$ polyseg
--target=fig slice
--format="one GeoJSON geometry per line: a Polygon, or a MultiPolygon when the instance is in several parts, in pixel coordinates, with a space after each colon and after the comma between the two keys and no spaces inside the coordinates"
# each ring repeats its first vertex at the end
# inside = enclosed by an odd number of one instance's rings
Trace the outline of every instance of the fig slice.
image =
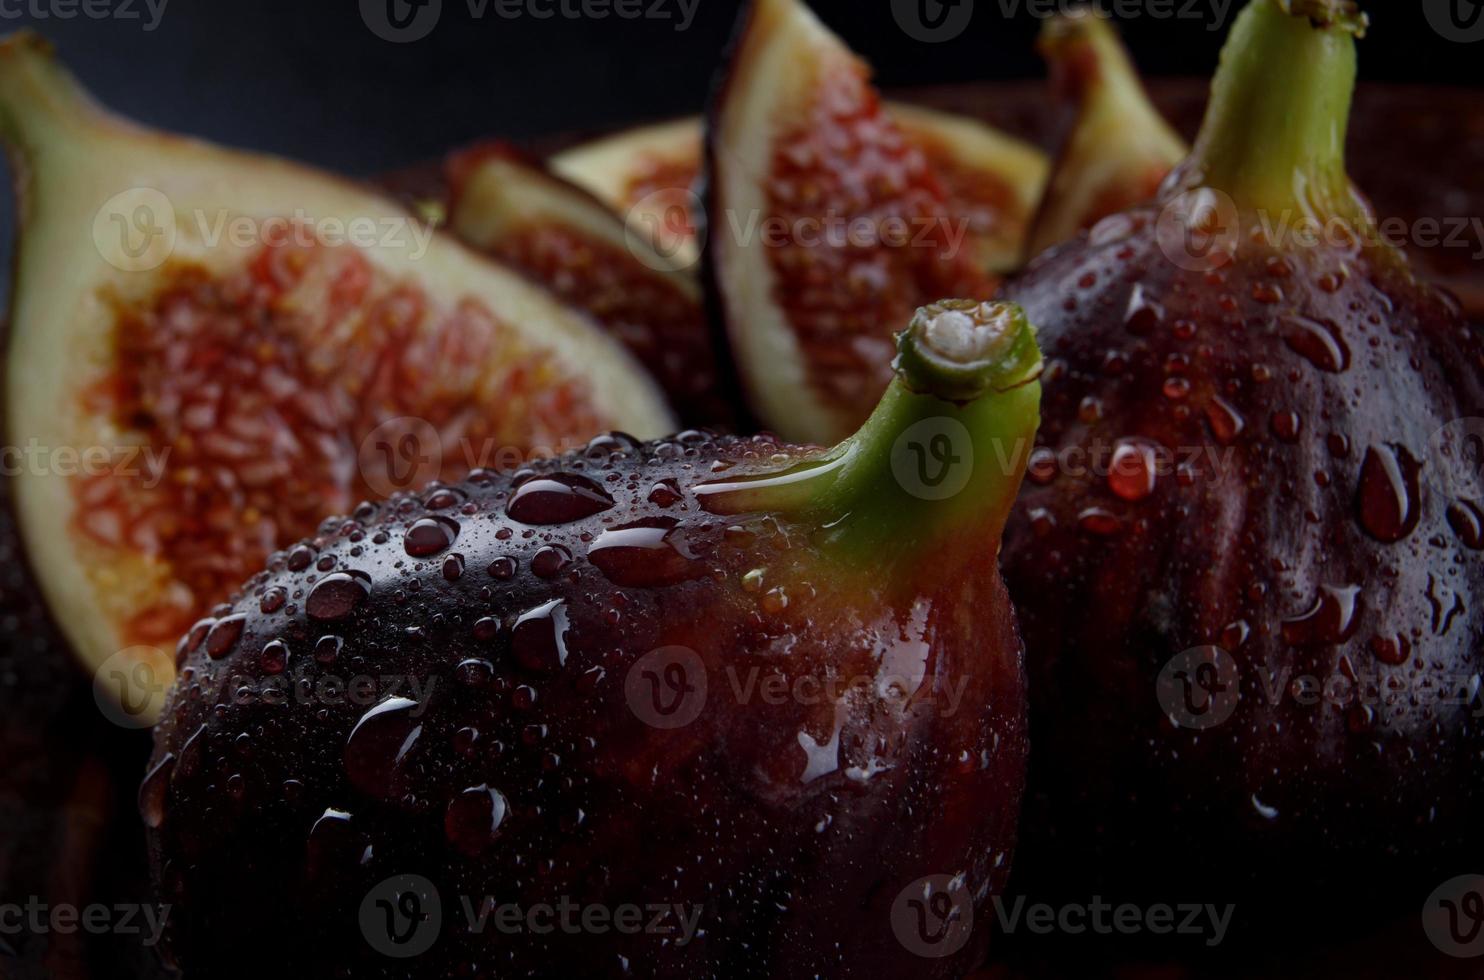
{"type": "Polygon", "coordinates": [[[699,282],[692,272],[659,250],[594,195],[524,158],[506,144],[482,144],[452,155],[445,166],[448,229],[463,241],[527,275],[607,328],[658,380],[685,425],[734,427],[736,398],[729,398],[721,385],[699,282]]]}
{"type": "Polygon", "coordinates": [[[980,266],[968,233],[972,218],[955,212],[949,192],[925,150],[886,112],[869,80],[869,68],[797,0],[757,0],[745,9],[735,50],[708,121],[707,269],[752,409],[765,424],[795,441],[832,443],[864,420],[891,378],[891,328],[938,295],[989,298],[998,279],[980,266]]]}
{"type": "MultiPolygon", "coordinates": [[[[420,480],[457,477],[476,465],[509,465],[539,450],[556,451],[611,427],[655,435],[672,425],[662,397],[625,351],[588,318],[427,228],[389,200],[305,167],[146,130],[109,115],[93,102],[40,38],[21,33],[0,42],[0,128],[17,172],[21,230],[8,351],[6,443],[38,450],[15,482],[15,504],[28,556],[47,602],[81,660],[94,669],[118,653],[122,675],[168,680],[175,659],[152,648],[173,642],[278,547],[313,533],[320,518],[420,480]]],[[[209,642],[207,622],[188,632],[187,647],[209,642]]]]}
{"type": "MultiPolygon", "coordinates": [[[[971,217],[970,233],[985,268],[997,272],[1013,271],[1019,265],[1026,226],[1045,185],[1049,162],[1041,151],[974,118],[890,100],[885,109],[907,135],[927,153],[956,210],[971,217]]],[[[550,169],[600,198],[683,267],[700,261],[690,211],[700,203],[696,193],[702,160],[703,124],[699,118],[687,118],[628,130],[578,145],[549,159],[550,169]]]]}
{"type": "Polygon", "coordinates": [[[1048,19],[1037,46],[1050,65],[1053,87],[1059,97],[1075,106],[1075,121],[1058,154],[1027,241],[1027,257],[1032,257],[1093,227],[1099,220],[1153,198],[1167,174],[1188,154],[1188,147],[1151,103],[1129,55],[1107,18],[1090,7],[1048,19]]]}

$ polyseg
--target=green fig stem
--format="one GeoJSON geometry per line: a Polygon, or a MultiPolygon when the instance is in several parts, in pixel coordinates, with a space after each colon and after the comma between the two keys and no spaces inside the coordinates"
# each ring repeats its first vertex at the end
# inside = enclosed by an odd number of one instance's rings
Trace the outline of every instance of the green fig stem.
{"type": "Polygon", "coordinates": [[[1001,533],[1020,486],[1039,423],[1041,356],[1025,313],[1015,304],[958,300],[925,306],[898,337],[897,375],[861,430],[814,461],[764,479],[710,487],[731,512],[781,511],[824,528],[819,545],[849,565],[890,576],[889,567],[933,562],[947,571],[957,558],[980,559],[997,553],[1001,533]]]}
{"type": "Polygon", "coordinates": [[[1206,116],[1194,150],[1175,182],[1224,190],[1241,209],[1277,213],[1291,209],[1321,217],[1359,217],[1356,199],[1345,168],[1345,142],[1357,68],[1355,40],[1363,35],[1367,22],[1352,0],[1253,0],[1238,18],[1222,53],[1206,116]]]}

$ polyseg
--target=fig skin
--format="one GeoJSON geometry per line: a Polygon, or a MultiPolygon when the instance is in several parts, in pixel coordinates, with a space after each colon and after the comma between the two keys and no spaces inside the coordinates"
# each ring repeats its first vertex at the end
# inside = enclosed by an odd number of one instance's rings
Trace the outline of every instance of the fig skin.
{"type": "MultiPolygon", "coordinates": [[[[1019,638],[993,547],[1019,484],[1040,397],[1021,345],[983,373],[1020,375],[1012,386],[954,405],[896,384],[855,443],[835,452],[690,431],[649,445],[616,434],[508,477],[487,472],[327,521],[316,539],[277,557],[189,647],[140,796],[162,900],[172,902],[170,947],[188,971],[228,978],[292,966],[294,976],[635,975],[663,977],[962,976],[983,956],[991,897],[1007,878],[1027,749],[1019,638]],[[918,500],[869,479],[918,409],[1000,424],[1026,444],[1005,471],[987,467],[956,504],[918,500]],[[459,897],[520,905],[678,905],[700,912],[699,933],[684,946],[668,935],[473,933],[459,897]],[[425,876],[442,897],[442,934],[416,961],[394,961],[373,950],[357,925],[362,901],[378,883],[402,873],[425,876]],[[923,959],[893,932],[909,884],[936,874],[962,875],[976,928],[957,955],[923,959]],[[403,677],[418,682],[367,706],[233,695],[278,676],[311,689],[327,676],[403,677]],[[683,689],[705,679],[705,703],[687,726],[654,728],[644,670],[670,677],[651,651],[682,648],[683,689]],[[498,791],[504,818],[490,835],[489,790],[498,791]],[[235,643],[212,643],[221,623],[234,623],[235,643]],[[665,537],[629,529],[674,525],[665,537]],[[621,552],[635,535],[650,552],[621,552]],[[585,489],[563,497],[551,479],[585,489]]],[[[921,357],[903,375],[935,374],[921,357]]]]}
{"type": "MultiPolygon", "coordinates": [[[[1484,670],[1484,565],[1457,515],[1478,510],[1456,498],[1428,449],[1435,432],[1452,421],[1484,414],[1484,342],[1451,298],[1418,281],[1399,252],[1383,245],[1297,247],[1263,241],[1247,195],[1237,191],[1232,237],[1204,269],[1176,265],[1158,230],[1187,192],[1200,193],[1205,160],[1177,170],[1158,201],[1118,215],[1044,256],[1006,290],[1040,324],[1048,365],[1042,447],[1006,535],[1003,566],[1027,636],[1035,740],[1020,883],[1038,896],[1112,890],[1114,900],[1238,902],[1232,934],[1291,924],[1297,902],[1305,923],[1332,916],[1354,922],[1418,904],[1438,883],[1467,869],[1479,852],[1477,829],[1484,814],[1484,739],[1476,704],[1439,704],[1437,693],[1484,670]],[[1159,686],[1178,654],[1205,645],[1219,647],[1240,676],[1230,718],[1200,730],[1173,714],[1159,686]],[[1144,445],[1188,466],[1146,482],[1144,465],[1090,472],[1079,466],[1124,444],[1126,462],[1144,445]],[[1337,686],[1315,703],[1292,686],[1306,675],[1337,686]]],[[[1373,220],[1346,180],[1326,202],[1317,179],[1315,197],[1355,228],[1373,220]]],[[[1215,699],[1219,686],[1196,681],[1215,699]]]]}

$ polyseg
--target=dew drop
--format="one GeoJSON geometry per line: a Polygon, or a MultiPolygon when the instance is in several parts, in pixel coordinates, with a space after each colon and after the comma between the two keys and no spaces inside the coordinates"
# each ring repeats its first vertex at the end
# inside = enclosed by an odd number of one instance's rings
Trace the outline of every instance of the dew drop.
{"type": "Polygon", "coordinates": [[[631,587],[659,587],[705,575],[706,567],[682,550],[677,528],[669,521],[658,525],[632,525],[604,530],[589,547],[588,558],[613,584],[631,587]]]}
{"type": "Polygon", "coordinates": [[[371,589],[369,578],[362,573],[337,572],[327,576],[314,585],[305,601],[305,611],[309,617],[322,621],[334,621],[346,618],[369,596],[371,589]]]}
{"type": "Polygon", "coordinates": [[[1370,649],[1376,658],[1383,663],[1394,666],[1404,665],[1410,657],[1411,649],[1411,642],[1405,637],[1399,634],[1389,637],[1377,635],[1372,637],[1369,642],[1370,649]]]}
{"type": "Polygon", "coordinates": [[[571,561],[571,553],[562,546],[552,545],[541,548],[533,557],[531,561],[531,569],[533,574],[542,579],[551,579],[560,573],[571,561]]]}
{"type": "Polygon", "coordinates": [[[1163,321],[1165,313],[1161,306],[1147,297],[1142,284],[1136,284],[1131,293],[1125,313],[1125,324],[1128,330],[1137,335],[1148,334],[1163,321]]]}
{"type": "Polygon", "coordinates": [[[445,834],[450,843],[468,857],[478,857],[496,838],[508,811],[508,803],[503,794],[485,784],[463,789],[450,801],[445,814],[445,834]]]}
{"type": "Polygon", "coordinates": [[[460,524],[452,518],[441,515],[419,519],[408,528],[404,535],[404,549],[409,556],[416,558],[428,558],[452,546],[460,531],[460,524]]]}
{"type": "Polygon", "coordinates": [[[245,614],[236,614],[217,621],[210,629],[205,640],[206,653],[213,659],[221,659],[231,651],[242,635],[246,620],[245,614]]]}
{"type": "Polygon", "coordinates": [[[1357,496],[1357,508],[1361,526],[1373,537],[1385,543],[1399,542],[1414,530],[1420,519],[1418,479],[1421,467],[1404,451],[1383,445],[1369,447],[1362,465],[1357,496]]]}
{"type": "Polygon", "coordinates": [[[519,487],[507,506],[507,514],[513,520],[530,525],[549,525],[567,523],[594,515],[614,506],[614,501],[599,484],[585,477],[567,473],[528,480],[519,487]]]}
{"type": "Polygon", "coordinates": [[[289,658],[289,648],[283,640],[273,640],[263,647],[260,657],[260,664],[265,673],[272,674],[281,674],[286,668],[289,658]]]}
{"type": "Polygon", "coordinates": [[[1057,462],[1055,454],[1049,448],[1040,447],[1032,451],[1028,462],[1027,475],[1032,482],[1042,486],[1047,485],[1055,480],[1057,473],[1057,462]]]}
{"type": "Polygon", "coordinates": [[[1350,361],[1350,352],[1332,325],[1299,316],[1286,316],[1281,321],[1285,343],[1293,350],[1321,370],[1331,373],[1340,373],[1348,369],[1350,361]]]}
{"type": "Polygon", "coordinates": [[[167,794],[170,780],[175,768],[175,755],[167,753],[149,772],[144,779],[138,791],[138,804],[140,813],[146,825],[152,829],[157,829],[163,825],[166,813],[167,794]]]}
{"type": "Polygon", "coordinates": [[[368,710],[357,722],[347,739],[344,751],[344,766],[351,783],[363,792],[379,798],[387,798],[390,794],[397,768],[414,748],[422,732],[422,724],[417,718],[419,703],[408,698],[390,697],[368,710]]]}
{"type": "Polygon", "coordinates": [[[336,661],[344,642],[341,637],[333,635],[324,635],[316,643],[314,653],[315,659],[322,664],[331,664],[336,661]]]}
{"type": "Polygon", "coordinates": [[[265,614],[275,613],[285,605],[287,598],[287,592],[281,587],[275,586],[265,591],[260,600],[260,611],[265,614]]]}
{"type": "Polygon", "coordinates": [[[1111,459],[1107,478],[1110,489],[1118,496],[1129,501],[1137,501],[1148,497],[1155,488],[1157,476],[1157,462],[1153,448],[1147,444],[1121,439],[1115,448],[1111,459]]]}
{"type": "Polygon", "coordinates": [[[445,580],[451,582],[457,581],[463,576],[465,569],[465,560],[462,555],[452,554],[445,559],[442,568],[442,574],[445,580]]]}
{"type": "Polygon", "coordinates": [[[1291,411],[1284,412],[1274,412],[1270,419],[1270,428],[1274,435],[1282,442],[1291,444],[1296,442],[1302,429],[1302,420],[1298,413],[1291,411]]]}
{"type": "Polygon", "coordinates": [[[565,637],[569,625],[564,600],[557,599],[531,610],[519,617],[512,630],[511,649],[520,664],[528,670],[535,672],[554,671],[564,666],[567,656],[565,637]]]}
{"type": "Polygon", "coordinates": [[[1218,396],[1213,396],[1205,408],[1206,417],[1213,436],[1220,445],[1226,446],[1234,442],[1245,429],[1245,420],[1235,407],[1218,396]]]}
{"type": "Polygon", "coordinates": [[[1284,620],[1280,626],[1284,642],[1292,646],[1319,646],[1340,643],[1349,639],[1357,627],[1360,587],[1336,587],[1327,585],[1321,587],[1319,596],[1309,610],[1295,618],[1284,620]]]}
{"type": "Polygon", "coordinates": [[[516,569],[516,563],[511,557],[502,556],[495,559],[488,568],[488,574],[495,579],[503,581],[508,580],[514,576],[516,569]]]}
{"type": "Polygon", "coordinates": [[[1101,536],[1111,536],[1120,533],[1123,528],[1123,522],[1121,518],[1106,509],[1095,507],[1090,507],[1081,511],[1078,517],[1079,527],[1090,533],[1101,536]]]}
{"type": "Polygon", "coordinates": [[[1457,501],[1447,509],[1447,520],[1464,545],[1472,550],[1479,550],[1484,547],[1484,516],[1476,505],[1467,501],[1457,501]]]}

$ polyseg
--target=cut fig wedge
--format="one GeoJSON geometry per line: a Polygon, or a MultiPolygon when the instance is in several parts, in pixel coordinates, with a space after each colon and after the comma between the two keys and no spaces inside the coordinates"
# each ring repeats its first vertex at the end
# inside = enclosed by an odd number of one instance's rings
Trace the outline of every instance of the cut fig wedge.
{"type": "Polygon", "coordinates": [[[700,286],[694,274],[660,251],[598,198],[501,144],[484,144],[452,156],[446,167],[448,228],[464,242],[518,270],[605,326],[657,379],[686,425],[727,426],[735,422],[734,400],[726,397],[720,384],[700,286]]]}
{"type": "Polygon", "coordinates": [[[1037,46],[1050,65],[1053,86],[1060,98],[1076,106],[1075,121],[1057,157],[1027,242],[1027,259],[1088,229],[1102,219],[1153,198],[1165,177],[1188,154],[1188,147],[1151,103],[1130,57],[1107,18],[1090,8],[1049,19],[1037,46]]]}
{"type": "Polygon", "coordinates": [[[951,194],[928,154],[882,106],[865,65],[798,0],[757,0],[746,8],[732,63],[718,91],[708,128],[707,268],[753,410],[764,423],[794,441],[832,443],[854,429],[865,418],[891,378],[892,328],[923,304],[945,294],[983,300],[993,294],[998,279],[981,266],[979,251],[969,237],[975,219],[955,211],[951,194]]]}
{"type": "MultiPolygon", "coordinates": [[[[984,269],[1000,273],[1018,268],[1027,224],[1042,194],[1049,166],[1045,155],[1035,147],[972,118],[900,102],[886,102],[886,111],[909,137],[926,152],[956,211],[971,218],[970,233],[984,269]]],[[[702,160],[703,122],[697,117],[629,130],[580,145],[550,158],[550,169],[597,196],[684,268],[699,260],[690,211],[700,203],[696,193],[702,160]]]]}
{"type": "MultiPolygon", "coordinates": [[[[508,271],[435,234],[392,202],[304,167],[145,130],[110,116],[94,104],[41,40],[25,33],[0,42],[0,128],[18,175],[21,229],[8,353],[5,442],[30,454],[15,482],[16,506],[29,558],[51,610],[84,663],[94,669],[119,652],[119,673],[157,684],[171,676],[175,657],[160,653],[280,546],[313,533],[322,516],[355,507],[357,500],[479,467],[507,467],[615,427],[654,436],[672,425],[662,397],[627,353],[590,320],[508,271]]],[[[220,644],[234,625],[192,630],[183,647],[220,644]]],[[[311,547],[276,560],[299,565],[318,560],[311,547]]],[[[264,594],[263,605],[295,603],[300,597],[264,594]]]]}

